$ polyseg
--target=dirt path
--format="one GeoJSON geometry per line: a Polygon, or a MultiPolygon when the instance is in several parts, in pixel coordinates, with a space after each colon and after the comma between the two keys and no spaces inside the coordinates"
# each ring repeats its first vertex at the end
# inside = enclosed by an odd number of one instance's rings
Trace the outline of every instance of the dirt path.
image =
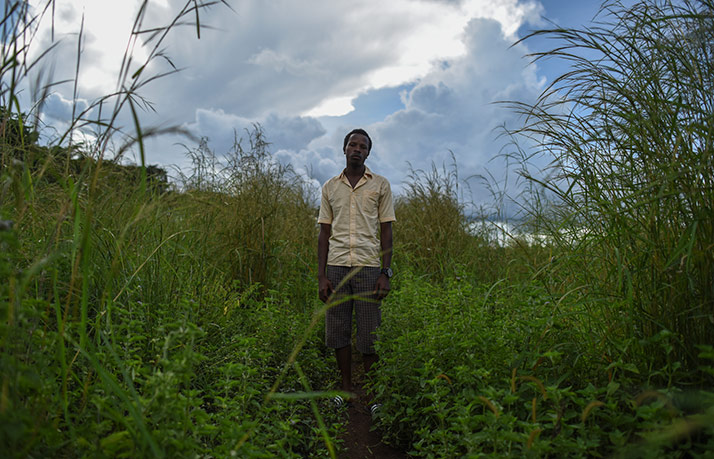
{"type": "Polygon", "coordinates": [[[369,400],[362,387],[364,376],[361,357],[359,354],[353,354],[353,389],[357,396],[347,410],[346,432],[342,437],[346,451],[340,455],[340,459],[361,459],[365,458],[392,459],[404,459],[408,457],[404,452],[397,450],[381,442],[381,437],[378,431],[371,431],[372,421],[369,411],[369,400]]]}

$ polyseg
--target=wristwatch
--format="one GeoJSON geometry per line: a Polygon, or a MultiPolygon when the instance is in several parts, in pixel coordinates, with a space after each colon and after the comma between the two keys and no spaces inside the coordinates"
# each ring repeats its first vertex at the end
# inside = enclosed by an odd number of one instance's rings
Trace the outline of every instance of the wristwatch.
{"type": "Polygon", "coordinates": [[[392,272],[391,268],[388,267],[386,268],[382,268],[381,270],[381,274],[385,274],[388,278],[391,278],[393,275],[393,270],[392,272]]]}

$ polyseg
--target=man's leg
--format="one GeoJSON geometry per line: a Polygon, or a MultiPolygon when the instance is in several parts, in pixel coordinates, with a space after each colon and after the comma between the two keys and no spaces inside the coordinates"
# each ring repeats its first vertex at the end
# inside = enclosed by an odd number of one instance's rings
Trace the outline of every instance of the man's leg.
{"type": "MultiPolygon", "coordinates": [[[[348,283],[333,295],[332,303],[326,312],[325,321],[326,345],[335,349],[337,364],[341,379],[341,390],[352,392],[351,371],[351,363],[352,359],[351,350],[352,319],[353,303],[352,299],[345,300],[345,296],[352,294],[348,283]]],[[[348,274],[350,268],[332,266],[328,265],[326,271],[327,277],[335,288],[339,286],[344,276],[348,274]]]]}
{"type": "Polygon", "coordinates": [[[363,358],[364,370],[366,375],[369,376],[372,366],[372,365],[378,361],[378,356],[375,352],[375,354],[363,354],[363,358]]]}
{"type": "Polygon", "coordinates": [[[352,392],[351,371],[351,363],[352,357],[351,346],[348,345],[337,349],[335,351],[338,367],[340,372],[342,381],[341,386],[342,391],[352,392]]]}
{"type": "Polygon", "coordinates": [[[381,323],[381,304],[374,294],[374,287],[380,274],[380,269],[373,267],[365,267],[354,277],[353,291],[362,298],[355,299],[354,309],[356,313],[357,329],[357,348],[362,353],[365,373],[368,378],[372,367],[378,360],[374,345],[376,338],[376,331],[381,323]]]}

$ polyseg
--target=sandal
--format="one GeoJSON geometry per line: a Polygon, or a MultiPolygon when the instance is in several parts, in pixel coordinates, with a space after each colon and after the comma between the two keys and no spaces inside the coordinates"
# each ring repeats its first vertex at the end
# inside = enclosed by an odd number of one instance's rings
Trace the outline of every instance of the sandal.
{"type": "Polygon", "coordinates": [[[379,403],[375,403],[371,405],[369,409],[370,411],[370,413],[373,419],[378,416],[380,410],[382,405],[379,403]]]}
{"type": "Polygon", "coordinates": [[[349,406],[352,402],[349,400],[345,400],[342,396],[338,395],[335,395],[331,400],[331,401],[336,408],[341,408],[345,406],[349,406]]]}

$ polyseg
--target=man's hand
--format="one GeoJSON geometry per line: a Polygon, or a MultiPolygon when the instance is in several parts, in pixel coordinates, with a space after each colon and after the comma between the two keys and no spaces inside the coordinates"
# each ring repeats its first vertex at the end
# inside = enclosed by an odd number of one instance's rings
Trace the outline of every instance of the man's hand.
{"type": "Polygon", "coordinates": [[[319,297],[321,301],[326,302],[332,293],[333,291],[333,287],[329,279],[325,276],[318,277],[319,291],[319,297]]]}
{"type": "Polygon", "coordinates": [[[331,224],[321,223],[318,239],[318,283],[319,297],[321,301],[326,302],[332,293],[333,291],[333,287],[326,275],[326,270],[329,247],[329,240],[331,233],[331,224]]]}
{"type": "Polygon", "coordinates": [[[374,292],[377,296],[377,300],[381,300],[385,298],[388,294],[390,290],[390,281],[389,277],[385,274],[381,274],[378,279],[376,283],[374,292]]]}

